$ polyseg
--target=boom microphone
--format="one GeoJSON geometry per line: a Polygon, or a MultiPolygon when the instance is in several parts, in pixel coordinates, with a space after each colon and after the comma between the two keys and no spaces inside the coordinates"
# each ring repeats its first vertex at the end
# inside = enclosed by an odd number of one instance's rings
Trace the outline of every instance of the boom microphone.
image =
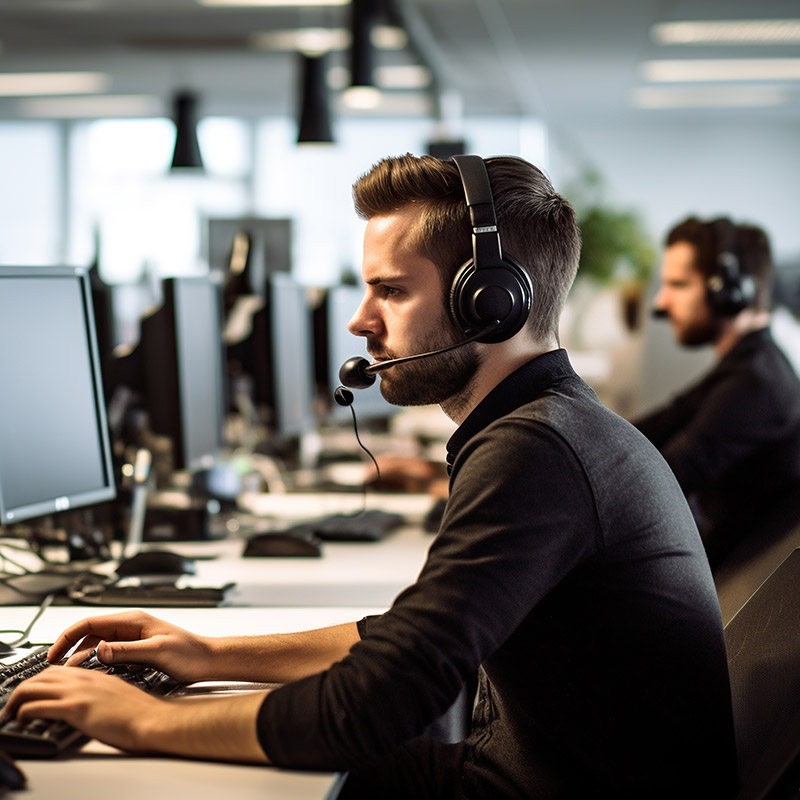
{"type": "Polygon", "coordinates": [[[500,320],[494,320],[489,326],[462,341],[437,350],[384,361],[371,363],[366,359],[359,356],[353,357],[344,362],[339,371],[339,378],[344,386],[354,389],[365,389],[374,384],[377,372],[408,362],[441,354],[478,340],[500,324],[500,320]]]}

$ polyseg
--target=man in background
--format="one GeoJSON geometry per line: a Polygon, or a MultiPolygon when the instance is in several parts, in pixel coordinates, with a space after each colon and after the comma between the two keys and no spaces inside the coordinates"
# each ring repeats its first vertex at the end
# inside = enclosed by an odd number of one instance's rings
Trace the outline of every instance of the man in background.
{"type": "Polygon", "coordinates": [[[712,567],[716,568],[743,538],[757,532],[777,502],[800,484],[800,380],[772,337],[769,328],[772,267],[769,239],[763,230],[753,225],[735,224],[727,219],[704,221],[691,217],[675,226],[667,236],[660,285],[654,304],[655,314],[669,319],[678,344],[689,347],[713,344],[718,360],[704,378],[663,407],[633,422],[659,448],[677,477],[695,515],[712,567]]]}

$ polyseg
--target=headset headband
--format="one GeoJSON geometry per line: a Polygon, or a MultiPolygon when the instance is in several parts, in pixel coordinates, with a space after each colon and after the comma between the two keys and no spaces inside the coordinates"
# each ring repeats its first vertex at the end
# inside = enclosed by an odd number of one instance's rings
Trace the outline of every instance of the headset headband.
{"type": "Polygon", "coordinates": [[[503,266],[502,248],[500,241],[492,192],[485,163],[481,157],[476,155],[457,155],[452,157],[459,171],[463,186],[472,226],[473,262],[476,269],[503,266]]]}

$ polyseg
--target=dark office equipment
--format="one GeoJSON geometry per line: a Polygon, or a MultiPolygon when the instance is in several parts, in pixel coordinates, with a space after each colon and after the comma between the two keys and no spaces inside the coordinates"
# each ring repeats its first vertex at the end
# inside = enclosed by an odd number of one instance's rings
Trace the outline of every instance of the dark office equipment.
{"type": "Polygon", "coordinates": [[[176,468],[194,469],[212,462],[223,448],[223,428],[226,408],[221,327],[222,319],[219,283],[210,277],[182,278],[165,279],[163,305],[153,316],[143,321],[142,334],[146,403],[152,431],[172,438],[176,468]]]}
{"type": "Polygon", "coordinates": [[[800,616],[800,549],[797,549],[776,569],[725,627],[739,766],[742,788],[737,800],[754,800],[767,797],[773,800],[795,798],[800,787],[799,763],[800,749],[800,638],[797,633],[800,616]]]}
{"type": "Polygon", "coordinates": [[[297,437],[315,427],[312,351],[312,320],[305,288],[285,273],[273,273],[265,283],[265,305],[253,315],[251,332],[245,339],[228,347],[228,360],[237,359],[241,372],[251,377],[253,385],[253,399],[259,415],[271,434],[280,440],[297,437]]]}
{"type": "Polygon", "coordinates": [[[218,587],[178,586],[167,581],[170,576],[164,576],[165,583],[145,583],[138,585],[111,583],[99,580],[96,575],[94,580],[89,579],[76,583],[68,590],[67,595],[72,602],[95,606],[170,607],[185,608],[205,608],[218,607],[226,601],[228,593],[235,587],[233,582],[218,587]]]}
{"type": "Polygon", "coordinates": [[[773,275],[773,287],[772,298],[774,305],[786,307],[795,314],[800,314],[800,265],[785,265],[775,268],[773,275]]]}
{"type": "Polygon", "coordinates": [[[26,776],[18,766],[14,763],[10,757],[0,750],[0,795],[7,789],[20,789],[24,787],[26,783],[26,776]]]}
{"type": "Polygon", "coordinates": [[[309,527],[315,535],[324,541],[351,542],[376,542],[385,539],[388,534],[405,523],[405,519],[402,515],[377,509],[373,509],[354,514],[341,514],[333,515],[308,523],[309,527]]]}
{"type": "Polygon", "coordinates": [[[39,267],[17,268],[0,267],[0,341],[8,344],[0,349],[0,370],[4,387],[0,395],[0,523],[7,524],[114,499],[116,492],[111,461],[98,352],[96,342],[88,271],[81,269],[39,267]]]}
{"type": "Polygon", "coordinates": [[[243,553],[243,557],[318,557],[322,555],[321,547],[323,542],[315,536],[311,530],[303,526],[297,526],[287,530],[254,535],[248,538],[243,553]]]}
{"type": "Polygon", "coordinates": [[[215,537],[212,533],[212,514],[207,500],[200,497],[194,497],[188,506],[175,507],[160,501],[156,494],[146,508],[143,540],[148,542],[205,541],[215,537]]]}
{"type": "Polygon", "coordinates": [[[274,219],[258,217],[240,217],[236,218],[209,218],[207,231],[208,239],[206,248],[210,270],[224,273],[226,310],[230,308],[237,296],[262,293],[268,274],[278,271],[290,273],[292,265],[292,221],[288,219],[274,219]],[[246,241],[246,253],[243,246],[246,241]]]}
{"type": "Polygon", "coordinates": [[[143,550],[128,558],[123,559],[116,568],[117,575],[121,577],[131,576],[196,574],[196,569],[193,560],[172,552],[160,550],[143,550]]]}
{"type": "MultiPolygon", "coordinates": [[[[366,339],[350,334],[347,325],[363,299],[363,287],[346,285],[328,288],[322,301],[314,310],[314,349],[315,377],[319,399],[329,418],[338,422],[349,422],[351,417],[349,409],[334,402],[334,392],[340,383],[339,369],[343,362],[355,354],[367,358],[366,339]]],[[[385,421],[398,412],[398,408],[389,404],[381,394],[378,382],[358,394],[354,404],[359,421],[369,422],[385,421]]]]}
{"type": "Polygon", "coordinates": [[[428,142],[427,147],[427,153],[441,160],[448,160],[454,155],[460,155],[466,153],[466,144],[464,139],[436,139],[428,142]]]}
{"type": "MultiPolygon", "coordinates": [[[[37,719],[23,723],[7,720],[0,725],[0,749],[15,757],[54,757],[65,751],[79,746],[88,740],[86,736],[63,721],[37,719]]],[[[129,665],[105,666],[93,656],[83,663],[82,667],[120,676],[128,682],[149,693],[161,696],[168,694],[181,686],[180,682],[162,672],[148,667],[129,665]]],[[[0,708],[5,704],[16,686],[25,679],[41,672],[49,666],[46,660],[47,647],[43,647],[10,665],[0,666],[0,708]]]]}
{"type": "Polygon", "coordinates": [[[113,351],[115,344],[115,328],[112,290],[100,277],[99,270],[96,264],[89,269],[89,276],[97,342],[99,363],[104,387],[106,391],[106,404],[110,399],[111,384],[108,379],[108,372],[113,359],[113,351]]]}
{"type": "Polygon", "coordinates": [[[132,350],[113,365],[112,373],[115,386],[126,386],[139,396],[139,403],[146,411],[150,431],[169,438],[172,443],[173,467],[194,470],[211,464],[224,447],[223,432],[227,407],[226,386],[223,362],[221,286],[213,276],[169,278],[163,281],[163,303],[142,316],[139,341],[132,350]]]}

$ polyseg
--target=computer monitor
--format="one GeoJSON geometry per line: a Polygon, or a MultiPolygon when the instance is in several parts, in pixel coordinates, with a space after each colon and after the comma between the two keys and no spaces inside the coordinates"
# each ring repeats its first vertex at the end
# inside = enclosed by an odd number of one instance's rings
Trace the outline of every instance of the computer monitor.
{"type": "MultiPolygon", "coordinates": [[[[340,285],[327,290],[323,300],[315,310],[314,326],[315,334],[315,372],[320,399],[329,419],[335,422],[351,420],[350,409],[336,404],[333,400],[333,392],[341,383],[338,376],[339,369],[346,360],[354,356],[369,358],[366,349],[366,339],[350,334],[347,324],[358,308],[363,297],[363,288],[358,286],[340,285]]],[[[387,402],[380,393],[380,379],[370,387],[355,392],[354,408],[359,420],[387,420],[400,409],[387,402]]]]}
{"type": "Polygon", "coordinates": [[[210,270],[223,273],[226,312],[230,310],[238,296],[261,293],[268,274],[278,271],[290,273],[292,265],[292,223],[291,219],[250,217],[208,219],[208,231],[207,253],[210,270]]]}
{"type": "Polygon", "coordinates": [[[10,524],[58,512],[112,500],[116,497],[88,270],[50,267],[0,267],[0,373],[3,379],[0,388],[0,524],[10,524]]]}
{"type": "Polygon", "coordinates": [[[196,277],[174,277],[163,280],[163,303],[151,313],[142,318],[140,340],[137,347],[140,365],[143,396],[151,431],[170,438],[173,445],[174,468],[192,470],[210,466],[224,448],[224,429],[227,406],[223,356],[221,290],[220,282],[211,276],[196,277]]]}
{"type": "Polygon", "coordinates": [[[775,269],[773,275],[773,303],[788,309],[796,315],[800,314],[800,265],[785,264],[775,269]]]}
{"type": "Polygon", "coordinates": [[[239,342],[231,344],[229,348],[229,362],[236,361],[238,370],[251,378],[253,390],[253,399],[261,420],[272,436],[280,439],[295,438],[315,428],[312,319],[306,288],[286,273],[277,272],[267,276],[264,291],[264,303],[252,316],[249,334],[239,342]]]}

